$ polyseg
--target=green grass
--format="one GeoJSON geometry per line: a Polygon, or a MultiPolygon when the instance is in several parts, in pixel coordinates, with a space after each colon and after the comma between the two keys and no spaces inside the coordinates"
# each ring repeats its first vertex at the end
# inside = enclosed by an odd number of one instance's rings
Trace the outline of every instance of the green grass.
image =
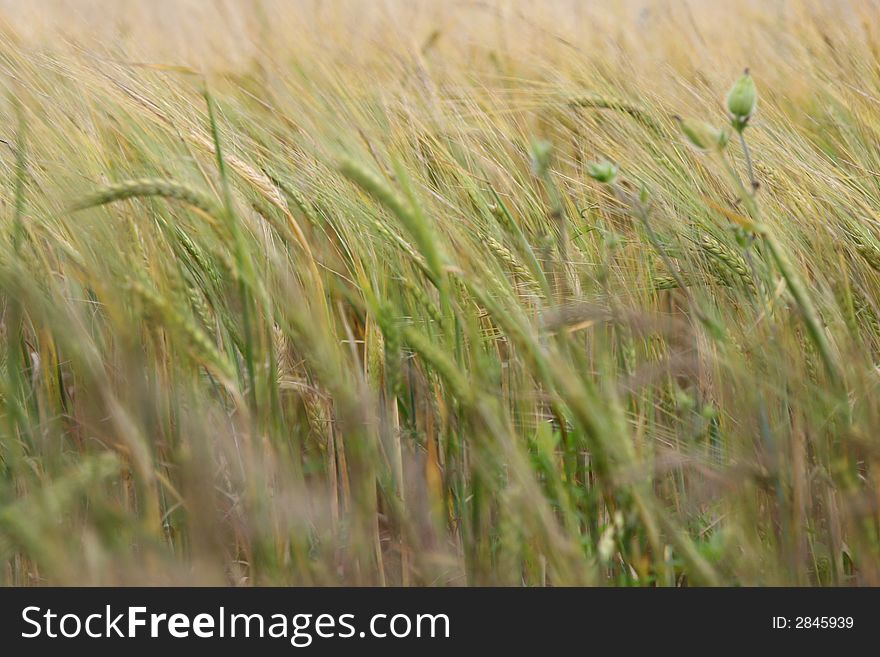
{"type": "Polygon", "coordinates": [[[398,15],[333,3],[316,14],[288,3],[261,3],[264,20],[234,28],[218,16],[198,28],[224,46],[224,57],[170,52],[149,20],[132,27],[142,42],[110,23],[107,48],[65,42],[53,28],[28,38],[12,17],[0,40],[5,89],[0,174],[0,580],[1,584],[496,585],[880,585],[880,368],[880,34],[859,2],[849,20],[827,21],[831,6],[785,3],[785,20],[755,2],[736,8],[665,9],[640,20],[627,1],[571,20],[565,2],[493,12],[479,5],[436,11],[394,2],[398,15]],[[744,66],[750,65],[761,101],[744,134],[757,187],[750,190],[749,163],[736,132],[722,152],[699,152],[681,135],[676,115],[725,125],[725,94],[744,66]],[[607,159],[620,168],[614,181],[597,182],[592,163],[607,159]]]}

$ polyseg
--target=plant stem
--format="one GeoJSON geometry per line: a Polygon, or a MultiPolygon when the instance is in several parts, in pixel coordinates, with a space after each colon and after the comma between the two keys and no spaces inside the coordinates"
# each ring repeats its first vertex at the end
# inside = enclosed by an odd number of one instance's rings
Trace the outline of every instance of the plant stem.
{"type": "Polygon", "coordinates": [[[755,177],[751,153],[744,136],[744,130],[740,130],[738,133],[741,146],[742,147],[746,162],[748,176],[752,191],[753,192],[758,189],[759,185],[755,177]]]}

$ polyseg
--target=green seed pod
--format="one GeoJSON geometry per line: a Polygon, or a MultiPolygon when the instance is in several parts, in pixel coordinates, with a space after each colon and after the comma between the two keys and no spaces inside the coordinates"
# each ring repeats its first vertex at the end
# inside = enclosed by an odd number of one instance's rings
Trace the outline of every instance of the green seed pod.
{"type": "Polygon", "coordinates": [[[618,171],[618,167],[606,160],[601,161],[603,162],[592,162],[588,164],[588,175],[595,180],[601,183],[610,184],[615,180],[618,171]]]}
{"type": "Polygon", "coordinates": [[[727,107],[734,120],[734,124],[744,126],[747,121],[755,111],[757,104],[757,90],[753,79],[749,73],[747,68],[743,74],[735,83],[730,90],[727,96],[727,107]]]}
{"type": "Polygon", "coordinates": [[[707,151],[720,151],[724,149],[729,141],[729,134],[726,129],[717,129],[710,125],[704,122],[695,120],[679,120],[682,131],[689,142],[694,146],[700,150],[707,151]]]}

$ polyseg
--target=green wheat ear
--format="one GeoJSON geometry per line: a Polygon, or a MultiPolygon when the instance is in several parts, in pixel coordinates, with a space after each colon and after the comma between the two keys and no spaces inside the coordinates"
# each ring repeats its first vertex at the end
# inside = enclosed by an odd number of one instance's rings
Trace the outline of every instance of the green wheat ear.
{"type": "Polygon", "coordinates": [[[715,258],[728,269],[735,274],[740,284],[746,289],[755,292],[756,290],[755,283],[747,263],[740,254],[708,235],[703,234],[700,239],[700,245],[703,250],[715,258]]]}
{"type": "Polygon", "coordinates": [[[73,203],[69,208],[72,212],[134,198],[158,197],[180,201],[203,211],[213,218],[218,218],[223,215],[220,206],[211,197],[190,186],[167,179],[138,179],[124,181],[108,185],[73,203]]]}
{"type": "Polygon", "coordinates": [[[339,169],[342,174],[357,184],[360,188],[374,197],[397,217],[405,229],[409,232],[425,261],[435,283],[441,282],[444,277],[443,259],[432,230],[426,219],[421,212],[393,190],[373,172],[352,160],[348,159],[340,163],[339,169]]]}
{"type": "Polygon", "coordinates": [[[660,134],[662,130],[657,122],[646,109],[635,103],[629,102],[618,98],[591,93],[587,93],[572,97],[567,101],[569,106],[573,108],[600,109],[615,111],[628,115],[654,132],[660,134]]]}
{"type": "Polygon", "coordinates": [[[187,340],[187,347],[197,361],[223,376],[227,382],[234,380],[234,370],[225,357],[221,354],[205,331],[155,290],[138,280],[131,280],[128,287],[144,305],[148,313],[164,322],[171,328],[186,336],[187,340]]]}

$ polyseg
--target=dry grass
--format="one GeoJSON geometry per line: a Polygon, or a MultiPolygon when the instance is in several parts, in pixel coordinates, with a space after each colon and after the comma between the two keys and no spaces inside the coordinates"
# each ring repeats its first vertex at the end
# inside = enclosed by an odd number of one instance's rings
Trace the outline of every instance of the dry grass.
{"type": "Polygon", "coordinates": [[[880,402],[880,154],[880,7],[876,2],[614,3],[548,2],[336,2],[0,3],[2,230],[0,237],[0,583],[113,584],[674,585],[715,584],[880,585],[880,402]],[[747,64],[762,96],[747,135],[760,188],[748,196],[742,147],[733,139],[723,157],[696,152],[681,139],[674,115],[724,123],[724,93],[747,64]],[[606,157],[621,168],[613,187],[590,179],[589,163],[606,157]]]}

